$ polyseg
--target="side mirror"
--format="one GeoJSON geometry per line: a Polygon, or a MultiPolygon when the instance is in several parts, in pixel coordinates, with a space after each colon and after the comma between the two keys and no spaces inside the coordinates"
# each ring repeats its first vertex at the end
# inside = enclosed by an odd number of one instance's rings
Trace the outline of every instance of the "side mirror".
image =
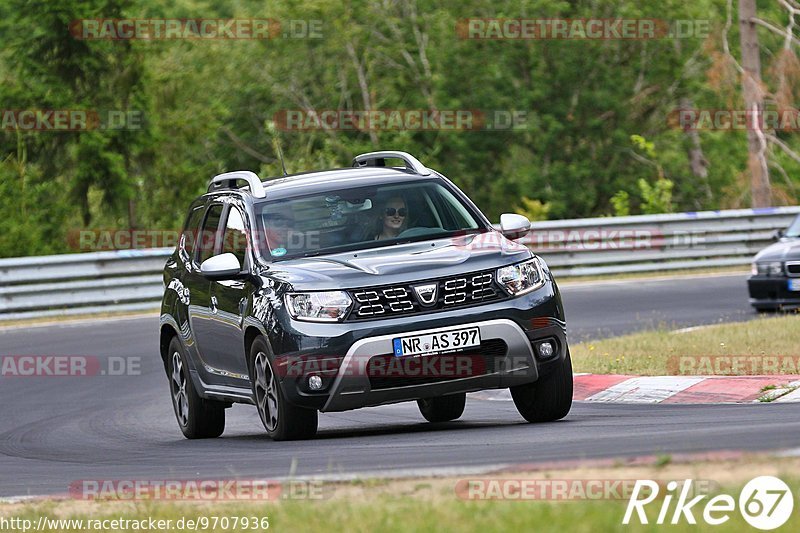
{"type": "Polygon", "coordinates": [[[774,241],[778,241],[785,236],[785,230],[783,229],[779,229],[775,231],[773,235],[773,239],[774,241]]]}
{"type": "Polygon", "coordinates": [[[507,213],[500,216],[500,230],[505,237],[512,240],[520,238],[526,235],[530,230],[531,224],[527,217],[517,214],[511,214],[507,213]]]}
{"type": "Polygon", "coordinates": [[[225,253],[211,257],[204,261],[200,266],[201,273],[206,277],[213,280],[220,280],[231,279],[241,274],[242,267],[237,257],[232,253],[225,253]]]}

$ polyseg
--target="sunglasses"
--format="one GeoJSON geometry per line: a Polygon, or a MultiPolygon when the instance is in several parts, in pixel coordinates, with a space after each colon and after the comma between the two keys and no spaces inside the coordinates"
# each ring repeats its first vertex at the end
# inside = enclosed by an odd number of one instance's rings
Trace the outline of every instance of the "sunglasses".
{"type": "Polygon", "coordinates": [[[400,217],[405,217],[407,214],[407,210],[406,208],[402,208],[396,209],[392,207],[390,207],[385,209],[385,215],[389,217],[392,217],[396,215],[400,217]]]}

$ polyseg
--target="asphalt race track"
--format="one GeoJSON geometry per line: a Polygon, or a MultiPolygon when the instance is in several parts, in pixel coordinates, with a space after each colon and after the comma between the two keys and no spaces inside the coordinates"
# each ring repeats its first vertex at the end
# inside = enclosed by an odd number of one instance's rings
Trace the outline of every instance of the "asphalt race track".
{"type": "Polygon", "coordinates": [[[645,280],[627,280],[572,284],[564,282],[561,289],[571,342],[619,335],[645,329],[664,327],[672,329],[730,321],[742,321],[758,316],[748,304],[747,275],[734,275],[645,280]]]}
{"type": "MultiPolygon", "coordinates": [[[[470,400],[461,420],[435,427],[423,421],[414,402],[321,416],[318,438],[303,442],[271,442],[264,433],[253,406],[235,406],[229,410],[226,431],[219,440],[189,441],[183,438],[174,419],[166,379],[157,354],[156,317],[149,317],[0,331],[0,355],[85,355],[142,358],[141,375],[76,377],[0,377],[3,407],[0,423],[0,497],[65,493],[73,481],[91,479],[275,478],[288,476],[294,463],[294,475],[342,475],[397,470],[430,472],[539,461],[733,449],[748,450],[800,449],[800,409],[793,404],[712,405],[609,405],[577,403],[564,421],[542,425],[525,424],[511,402],[470,400]]],[[[744,275],[675,280],[619,282],[562,287],[572,339],[613,335],[662,324],[678,327],[728,320],[740,320],[755,316],[747,305],[744,275]]]]}

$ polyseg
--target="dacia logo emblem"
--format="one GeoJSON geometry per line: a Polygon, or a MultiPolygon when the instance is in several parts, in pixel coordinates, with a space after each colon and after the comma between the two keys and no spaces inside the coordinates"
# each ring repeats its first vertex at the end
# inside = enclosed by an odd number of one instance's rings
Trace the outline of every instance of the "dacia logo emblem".
{"type": "Polygon", "coordinates": [[[431,283],[433,284],[419,285],[413,287],[419,301],[425,306],[431,306],[435,304],[437,297],[437,291],[438,283],[431,283]]]}

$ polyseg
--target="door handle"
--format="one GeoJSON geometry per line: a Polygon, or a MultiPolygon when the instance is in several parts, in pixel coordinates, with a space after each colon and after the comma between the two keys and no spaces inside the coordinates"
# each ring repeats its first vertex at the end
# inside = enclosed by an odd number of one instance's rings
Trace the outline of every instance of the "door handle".
{"type": "Polygon", "coordinates": [[[239,303],[239,326],[242,327],[244,323],[245,318],[245,314],[247,302],[246,298],[242,298],[239,303]]]}
{"type": "Polygon", "coordinates": [[[216,314],[218,310],[218,302],[216,296],[212,296],[210,300],[210,309],[212,313],[216,314]]]}

